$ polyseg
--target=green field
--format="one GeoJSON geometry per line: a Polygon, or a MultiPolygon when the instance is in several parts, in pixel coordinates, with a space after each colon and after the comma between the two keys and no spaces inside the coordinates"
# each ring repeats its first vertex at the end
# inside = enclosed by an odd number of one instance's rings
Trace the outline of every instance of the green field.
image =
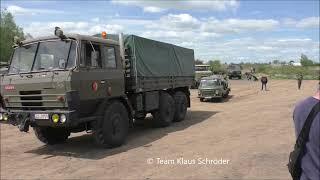
{"type": "MultiPolygon", "coordinates": [[[[280,66],[264,65],[258,65],[254,68],[256,68],[256,72],[258,75],[261,74],[265,74],[274,79],[296,79],[297,74],[302,74],[305,80],[306,79],[311,80],[315,80],[320,79],[320,67],[318,66],[311,66],[305,67],[299,66],[301,67],[296,66],[284,65],[280,66]]],[[[249,70],[244,70],[245,72],[249,72],[249,70]]],[[[243,68],[246,69],[248,68],[243,68]]]]}

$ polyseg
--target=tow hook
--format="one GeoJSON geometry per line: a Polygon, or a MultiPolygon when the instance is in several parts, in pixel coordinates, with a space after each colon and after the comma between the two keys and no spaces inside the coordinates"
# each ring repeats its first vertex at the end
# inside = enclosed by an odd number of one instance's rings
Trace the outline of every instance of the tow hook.
{"type": "Polygon", "coordinates": [[[18,127],[21,132],[27,132],[29,131],[30,121],[29,114],[19,114],[17,117],[17,119],[19,123],[18,122],[18,127]]]}
{"type": "Polygon", "coordinates": [[[27,118],[25,119],[22,121],[21,121],[20,125],[18,125],[19,130],[22,132],[28,132],[29,130],[30,120],[31,119],[27,118]]]}

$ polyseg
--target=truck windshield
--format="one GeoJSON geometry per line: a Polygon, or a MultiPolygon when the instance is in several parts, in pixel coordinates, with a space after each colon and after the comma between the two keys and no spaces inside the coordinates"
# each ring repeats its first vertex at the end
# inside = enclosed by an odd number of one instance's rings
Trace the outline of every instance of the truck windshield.
{"type": "Polygon", "coordinates": [[[76,42],[71,40],[65,41],[58,40],[56,41],[48,41],[40,42],[16,48],[12,57],[11,64],[9,70],[9,74],[23,73],[41,71],[45,71],[59,69],[67,69],[71,68],[75,66],[76,46],[76,42]]]}
{"type": "Polygon", "coordinates": [[[230,70],[237,71],[241,71],[241,67],[237,65],[231,65],[227,68],[230,70]]]}
{"type": "Polygon", "coordinates": [[[200,85],[200,87],[205,88],[207,88],[220,85],[218,81],[219,80],[213,79],[215,80],[201,80],[200,85]]]}

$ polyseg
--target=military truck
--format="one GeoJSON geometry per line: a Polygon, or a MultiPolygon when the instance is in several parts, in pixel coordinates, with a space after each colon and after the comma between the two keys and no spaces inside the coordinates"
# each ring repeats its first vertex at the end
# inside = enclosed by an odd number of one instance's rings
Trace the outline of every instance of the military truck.
{"type": "Polygon", "coordinates": [[[206,77],[211,75],[213,74],[211,70],[210,69],[210,65],[207,65],[203,64],[201,65],[195,65],[195,81],[193,87],[196,88],[199,86],[200,81],[202,77],[206,77]]]}
{"type": "Polygon", "coordinates": [[[227,67],[228,75],[229,79],[231,79],[235,77],[239,79],[242,79],[242,74],[241,69],[242,71],[241,65],[237,64],[231,64],[227,67]]]}
{"type": "Polygon", "coordinates": [[[2,78],[1,87],[5,109],[0,114],[0,118],[13,125],[18,125],[19,129],[26,132],[32,127],[37,138],[45,144],[54,144],[66,141],[70,133],[85,131],[92,133],[97,144],[104,147],[116,147],[124,143],[128,133],[128,128],[132,126],[136,120],[145,118],[147,113],[152,113],[152,124],[156,127],[162,127],[169,126],[172,121],[184,121],[187,109],[190,105],[190,92],[188,87],[192,85],[194,78],[194,51],[189,49],[132,35],[124,37],[121,34],[118,41],[90,36],[74,34],[64,35],[61,29],[56,28],[55,36],[45,37],[18,42],[12,57],[8,73],[2,78]]]}
{"type": "Polygon", "coordinates": [[[216,99],[220,101],[224,98],[227,98],[231,90],[228,83],[228,80],[226,79],[221,75],[211,75],[213,76],[205,77],[201,78],[201,79],[198,90],[198,97],[202,103],[205,100],[209,100],[216,99]]]}

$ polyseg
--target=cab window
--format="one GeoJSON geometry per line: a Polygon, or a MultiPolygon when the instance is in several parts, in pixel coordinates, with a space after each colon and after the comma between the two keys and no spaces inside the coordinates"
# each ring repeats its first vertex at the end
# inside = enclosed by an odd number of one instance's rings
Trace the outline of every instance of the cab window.
{"type": "Polygon", "coordinates": [[[84,67],[98,68],[102,68],[102,62],[100,45],[96,43],[89,41],[85,41],[82,43],[81,58],[81,66],[84,67]]]}
{"type": "Polygon", "coordinates": [[[102,64],[104,68],[116,68],[116,63],[115,48],[113,47],[103,46],[101,47],[102,59],[102,64]]]}

